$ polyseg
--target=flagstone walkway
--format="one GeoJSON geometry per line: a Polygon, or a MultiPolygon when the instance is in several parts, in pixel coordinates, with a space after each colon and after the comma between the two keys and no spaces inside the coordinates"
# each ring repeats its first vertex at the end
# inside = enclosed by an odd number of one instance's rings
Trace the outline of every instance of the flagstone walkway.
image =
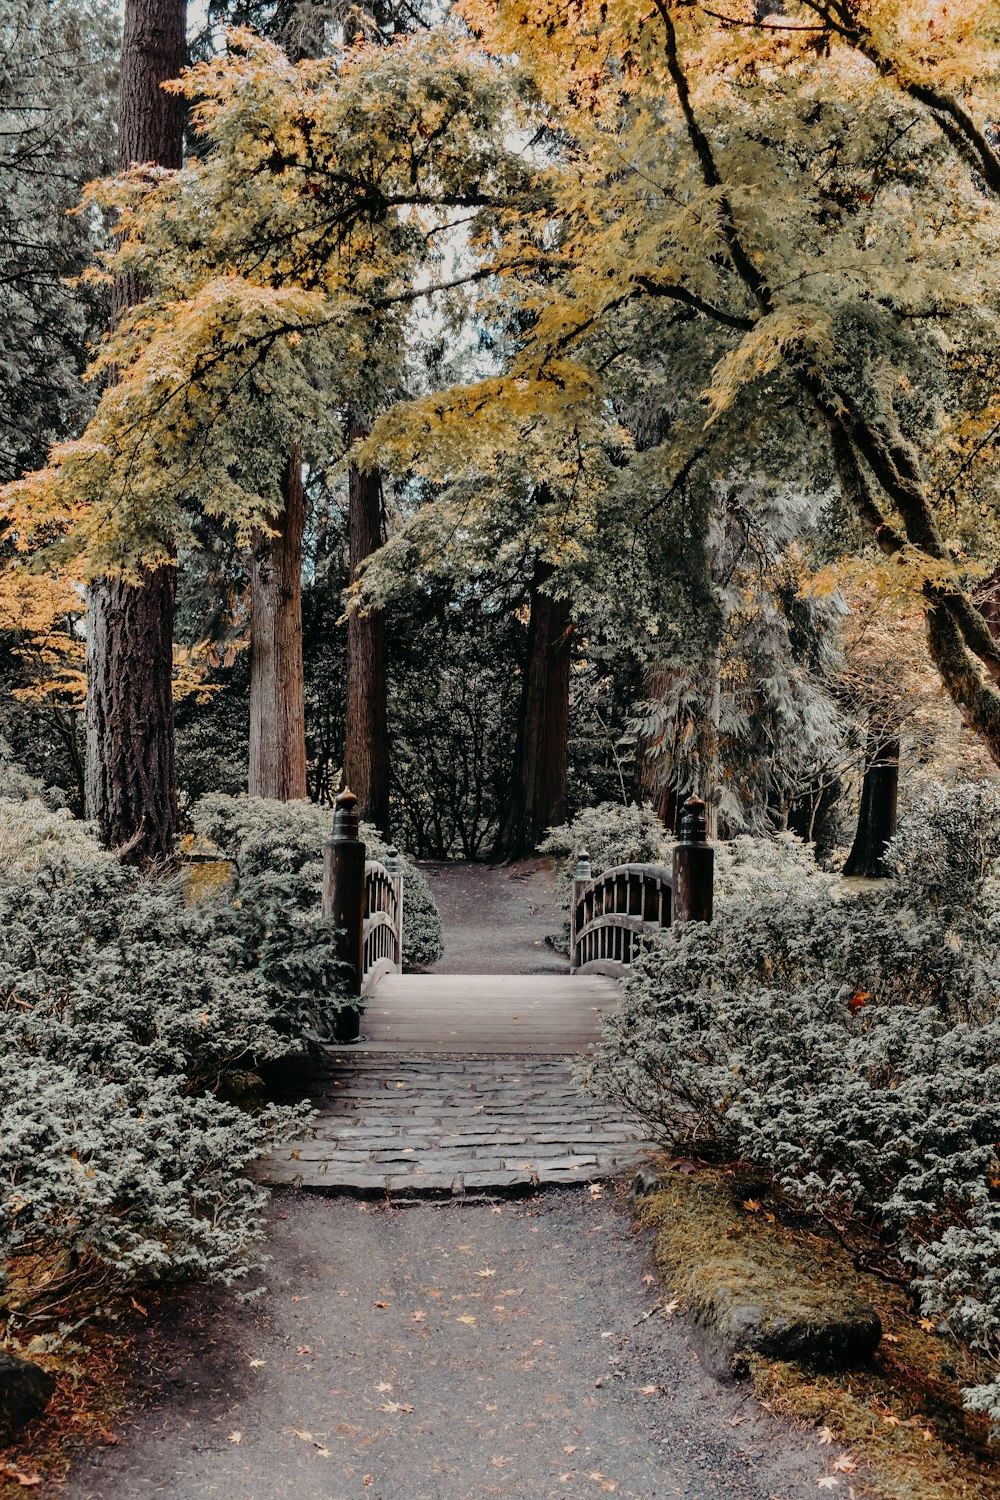
{"type": "Polygon", "coordinates": [[[560,1058],[347,1055],[332,1055],[328,1071],[318,1073],[309,1093],[320,1111],[314,1138],[275,1151],[262,1166],[260,1179],[269,1184],[372,1196],[462,1195],[475,1192],[522,1193],[544,1186],[590,1182],[628,1169],[647,1157],[649,1145],[643,1126],[582,1092],[560,1058]]]}
{"type": "Polygon", "coordinates": [[[270,1154],[257,1171],[265,1184],[369,1196],[401,1197],[529,1192],[541,1187],[591,1182],[625,1171],[645,1159],[651,1146],[644,1128],[612,1105],[585,1093],[572,1076],[572,1060],[583,1055],[599,1036],[601,1014],[617,1002],[617,984],[602,975],[570,975],[567,962],[546,943],[546,934],[559,929],[563,915],[553,899],[551,871],[537,861],[512,870],[453,865],[431,867],[431,880],[445,923],[446,951],[439,971],[385,977],[369,997],[362,1022],[365,1041],[349,1048],[328,1048],[323,1061],[290,1069],[284,1081],[290,1097],[309,1096],[318,1112],[313,1135],[270,1154]],[[502,972],[482,971],[491,961],[502,964],[502,972]],[[476,925],[485,911],[490,925],[476,925]]]}

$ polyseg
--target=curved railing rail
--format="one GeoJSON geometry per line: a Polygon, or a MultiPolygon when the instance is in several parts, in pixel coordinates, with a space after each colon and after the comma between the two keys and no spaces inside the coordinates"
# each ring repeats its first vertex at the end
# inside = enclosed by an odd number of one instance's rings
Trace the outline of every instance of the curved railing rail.
{"type": "Polygon", "coordinates": [[[402,971],[402,879],[395,850],[390,848],[385,863],[367,860],[365,864],[365,913],[364,917],[361,992],[368,993],[384,975],[402,971]]]}
{"type": "Polygon", "coordinates": [[[692,796],[682,808],[679,838],[673,853],[672,869],[658,864],[632,863],[615,867],[593,877],[588,852],[580,851],[574,874],[571,910],[571,971],[619,975],[625,972],[656,932],[676,921],[712,919],[714,852],[706,837],[706,805],[692,796]]]}
{"type": "Polygon", "coordinates": [[[618,974],[629,966],[646,941],[662,928],[670,925],[673,901],[673,876],[667,868],[658,865],[634,863],[609,869],[595,878],[591,876],[589,858],[584,852],[578,859],[574,880],[573,898],[571,970],[618,974]]]}

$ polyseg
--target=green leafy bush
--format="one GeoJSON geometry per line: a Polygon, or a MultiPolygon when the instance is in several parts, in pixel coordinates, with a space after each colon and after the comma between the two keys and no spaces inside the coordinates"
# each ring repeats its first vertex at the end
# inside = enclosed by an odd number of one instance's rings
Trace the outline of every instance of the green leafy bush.
{"type": "MultiPolygon", "coordinates": [[[[307,801],[282,803],[265,799],[212,794],[201,799],[192,810],[192,821],[198,835],[215,846],[234,862],[237,893],[241,896],[246,887],[282,875],[295,890],[294,903],[300,912],[318,917],[321,899],[324,842],[332,829],[332,812],[307,801]]],[[[403,879],[403,956],[405,968],[427,967],[443,954],[443,926],[429,886],[421,871],[405,855],[399,855],[403,879]]],[[[360,830],[371,858],[383,859],[389,848],[376,829],[365,823],[360,830]]]]}
{"type": "MultiPolygon", "coordinates": [[[[996,1195],[1000,1133],[1000,892],[990,874],[999,847],[1000,796],[988,785],[935,791],[907,820],[888,855],[898,878],[851,895],[805,868],[799,848],[745,841],[738,859],[725,856],[713,923],[682,925],[665,932],[624,981],[622,1005],[608,1020],[590,1080],[660,1127],[673,1140],[753,1162],[772,1173],[784,1192],[812,1207],[845,1209],[868,1217],[895,1246],[912,1273],[925,1310],[1000,1359],[1000,1207],[996,1195]]],[[[966,1394],[1000,1426],[1000,1379],[966,1394]]]]}
{"type": "Polygon", "coordinates": [[[300,1134],[306,1119],[301,1109],[275,1108],[253,1112],[233,1101],[246,1094],[261,1063],[284,1055],[290,1043],[272,1024],[270,986],[246,964],[246,952],[227,905],[188,906],[180,881],[152,883],[94,850],[90,859],[47,861],[26,877],[7,871],[0,895],[0,1301],[10,1328],[40,1313],[92,1310],[132,1284],[192,1276],[232,1278],[255,1264],[263,1194],[248,1177],[247,1166],[273,1143],[300,1134]]]}

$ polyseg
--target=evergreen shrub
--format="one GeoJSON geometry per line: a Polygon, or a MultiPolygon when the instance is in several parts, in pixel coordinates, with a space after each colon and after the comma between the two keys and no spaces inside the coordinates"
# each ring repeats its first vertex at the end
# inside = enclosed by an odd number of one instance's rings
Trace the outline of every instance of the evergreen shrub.
{"type": "Polygon", "coordinates": [[[670,842],[658,818],[650,808],[633,803],[628,805],[609,801],[581,810],[570,822],[548,829],[538,852],[556,858],[555,895],[566,916],[561,932],[550,935],[549,940],[558,951],[568,954],[570,939],[570,911],[573,877],[578,855],[585,850],[589,855],[592,874],[596,876],[617,865],[633,862],[652,863],[670,863],[670,842]]]}
{"type": "Polygon", "coordinates": [[[230,1279],[256,1264],[263,1194],[248,1176],[247,1166],[273,1143],[302,1134],[307,1112],[297,1108],[242,1108],[260,1064],[287,1053],[290,1044],[272,1022],[270,985],[247,964],[244,937],[225,905],[188,906],[180,880],[152,882],[94,849],[86,857],[47,859],[28,873],[7,868],[0,879],[0,1306],[10,1330],[36,1317],[92,1311],[137,1284],[194,1276],[230,1279]]]}
{"type": "MultiPolygon", "coordinates": [[[[791,842],[741,840],[734,851],[719,851],[721,871],[714,922],[683,924],[664,932],[624,981],[621,1007],[604,1020],[604,1037],[590,1068],[590,1082],[645,1117],[677,1144],[748,1161],[770,1172],[784,1193],[810,1207],[863,1215],[893,1244],[912,1275],[925,1312],[1000,1361],[1000,948],[1000,883],[991,874],[1000,849],[1000,797],[992,785],[935,788],[909,815],[888,852],[895,879],[853,891],[806,867],[807,854],[791,842]]],[[[1000,1378],[965,1395],[1000,1428],[1000,1378]]]]}
{"type": "MultiPolygon", "coordinates": [[[[237,897],[277,884],[293,893],[295,909],[315,923],[323,923],[320,914],[323,865],[323,843],[331,834],[332,812],[305,800],[285,803],[260,798],[236,797],[215,793],[202,798],[192,809],[192,821],[197,833],[233,861],[237,897]]],[[[400,854],[403,883],[403,959],[405,968],[427,967],[443,954],[443,930],[437,907],[425,877],[412,861],[400,854]]],[[[362,824],[361,834],[371,858],[383,859],[389,847],[372,825],[362,824]]]]}

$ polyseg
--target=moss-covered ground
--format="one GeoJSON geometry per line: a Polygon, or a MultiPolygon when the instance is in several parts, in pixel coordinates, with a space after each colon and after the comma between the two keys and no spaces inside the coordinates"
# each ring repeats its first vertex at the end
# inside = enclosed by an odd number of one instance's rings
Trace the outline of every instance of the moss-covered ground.
{"type": "Polygon", "coordinates": [[[810,1220],[738,1169],[687,1163],[661,1166],[662,1190],[643,1202],[642,1220],[657,1231],[656,1252],[668,1295],[680,1297],[693,1311],[721,1285],[773,1307],[786,1303],[790,1315],[848,1294],[876,1308],[885,1333],[876,1355],[861,1367],[838,1373],[814,1372],[798,1364],[750,1356],[748,1363],[755,1391],[770,1410],[822,1428],[822,1437],[850,1450],[858,1468],[843,1475],[857,1496],[878,1496],[885,1500],[989,1500],[1000,1495],[1000,1452],[988,1446],[985,1422],[962,1409],[961,1388],[987,1377],[968,1348],[919,1315],[906,1286],[892,1279],[891,1267],[879,1275],[857,1267],[875,1261],[879,1248],[873,1241],[867,1257],[856,1225],[846,1242],[822,1221],[810,1220]]]}

